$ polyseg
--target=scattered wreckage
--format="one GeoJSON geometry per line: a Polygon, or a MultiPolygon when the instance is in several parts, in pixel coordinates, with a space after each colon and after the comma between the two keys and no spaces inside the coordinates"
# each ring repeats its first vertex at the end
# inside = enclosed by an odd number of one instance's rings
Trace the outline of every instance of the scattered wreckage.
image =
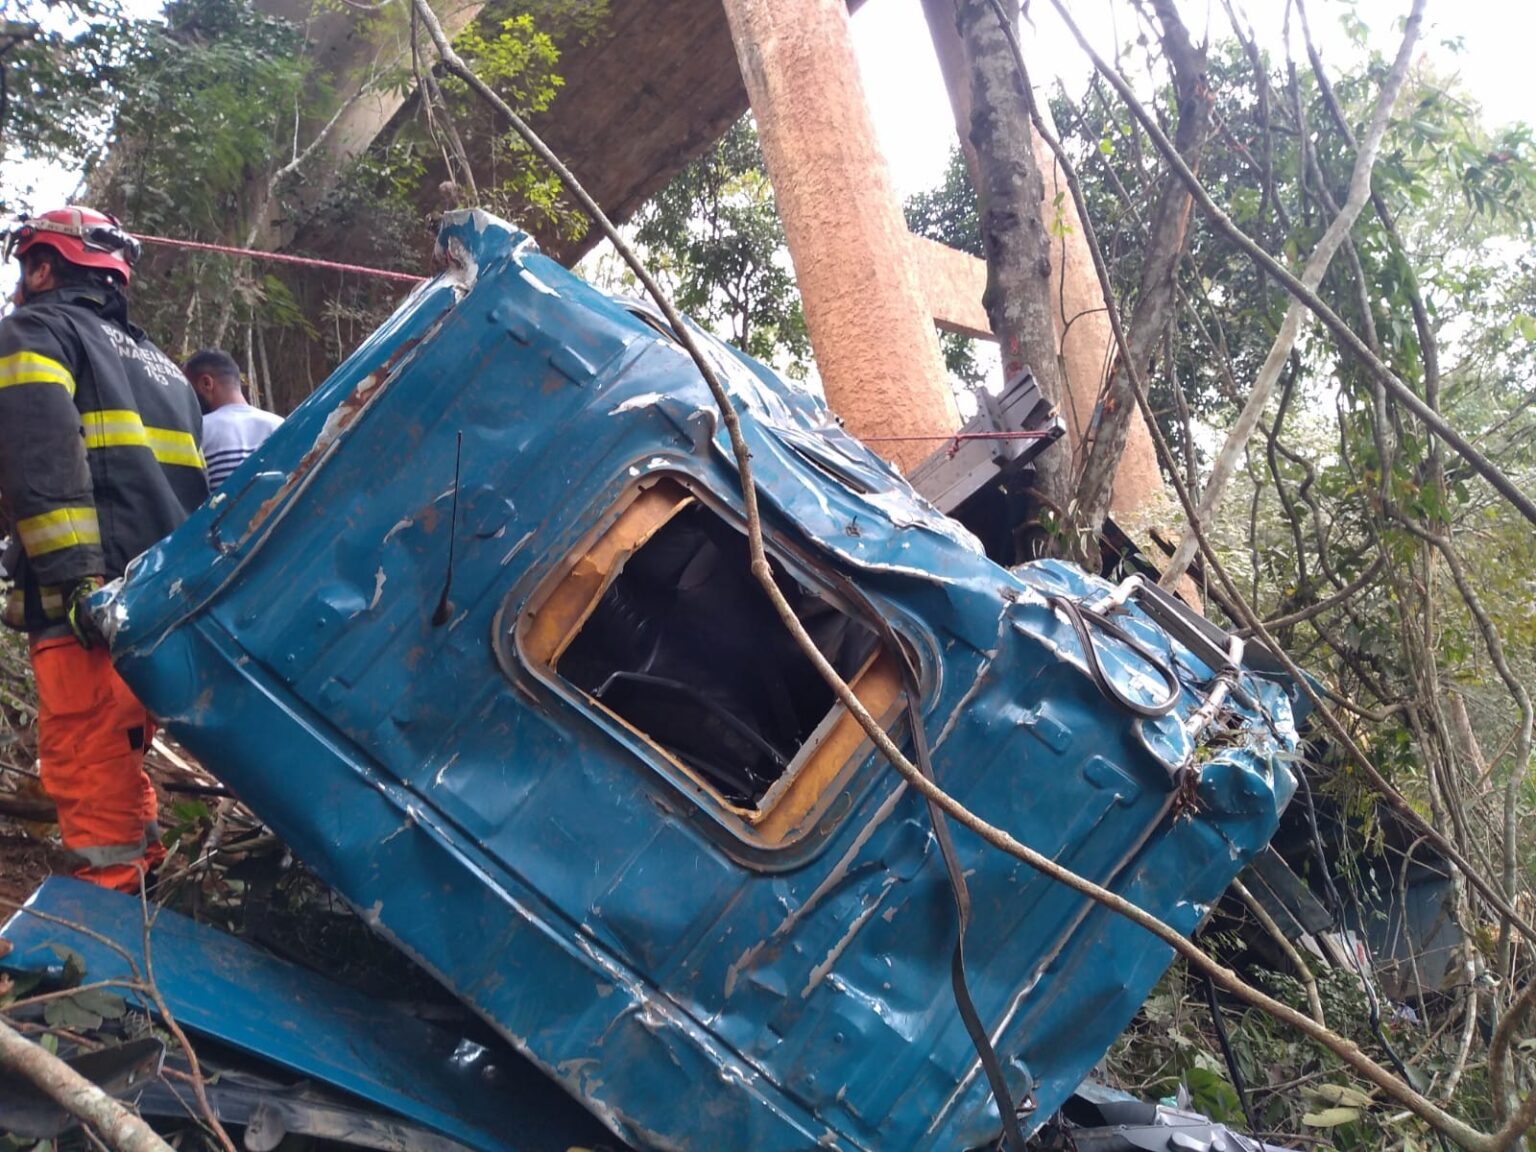
{"type": "MultiPolygon", "coordinates": [[[[221,1079],[250,1148],[274,1147],[273,1133],[311,1131],[371,1147],[526,1152],[622,1142],[637,1149],[969,1149],[996,1146],[1003,1123],[987,1071],[999,1072],[1027,1131],[1037,1129],[1074,1094],[1171,962],[1171,950],[1143,930],[956,828],[952,847],[971,900],[962,971],[986,1042],[977,1045],[953,984],[956,896],[927,805],[879,756],[778,622],[749,572],[738,477],[715,404],[669,328],[648,308],[594,291],[501,221],[474,211],[449,215],[438,241],[449,270],[421,287],[179,531],[141,558],[96,605],[120,672],[170,729],[381,935],[429,972],[508,1046],[490,1076],[485,1049],[167,911],[151,931],[159,988],[182,1023],[234,1063],[259,1059],[267,1077],[221,1079]]],[[[1006,569],[836,422],[819,396],[695,330],[732,396],[750,447],[774,578],[818,646],[867,707],[969,809],[1188,934],[1272,835],[1293,790],[1300,704],[1288,679],[1148,581],[1112,584],[1055,561],[1006,569]]],[[[97,980],[122,972],[123,956],[60,925],[83,921],[134,956],[144,947],[138,901],[54,879],[5,928],[14,967],[57,968],[65,944],[97,980]]],[[[1205,1142],[1093,1146],[1260,1149],[1211,1125],[1205,1142]]],[[[130,1049],[118,1079],[145,1065],[130,1049]]]]}

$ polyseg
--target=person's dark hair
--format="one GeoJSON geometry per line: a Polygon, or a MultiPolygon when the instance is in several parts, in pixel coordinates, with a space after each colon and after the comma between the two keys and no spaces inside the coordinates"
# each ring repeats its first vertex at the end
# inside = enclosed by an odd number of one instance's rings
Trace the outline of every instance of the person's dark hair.
{"type": "Polygon", "coordinates": [[[125,286],[121,274],[108,270],[73,264],[54,248],[40,244],[30,249],[22,258],[24,263],[33,261],[48,264],[52,269],[54,282],[61,287],[106,287],[122,292],[125,286]]]}
{"type": "Polygon", "coordinates": [[[182,370],[190,380],[207,373],[217,378],[239,381],[241,374],[238,364],[227,352],[219,349],[203,349],[195,352],[186,362],[182,370]]]}

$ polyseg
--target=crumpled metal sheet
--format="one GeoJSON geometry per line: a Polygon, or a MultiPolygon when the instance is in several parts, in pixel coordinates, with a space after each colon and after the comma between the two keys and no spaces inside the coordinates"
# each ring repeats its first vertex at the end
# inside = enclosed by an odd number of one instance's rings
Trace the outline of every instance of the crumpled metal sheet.
{"type": "MultiPolygon", "coordinates": [[[[752,843],[733,818],[685,787],[631,731],[523,667],[508,633],[533,594],[645,476],[673,475],[739,514],[739,484],[720,422],[702,380],[677,345],[632,311],[539,255],[519,232],[478,212],[447,219],[440,244],[459,270],[424,287],[237,472],[216,496],[104,598],[117,666],[152,710],[378,928],[431,970],[611,1128],[638,1147],[960,1149],[985,1143],[1000,1125],[948,987],[955,912],[923,803],[868,748],[810,827],[778,848],[752,843]],[[433,626],[447,566],[456,445],[463,439],[450,621],[433,626]]],[[[1267,842],[1293,786],[1294,723],[1285,686],[1250,676],[1221,714],[1221,739],[1197,751],[1180,723],[1201,705],[1213,672],[1132,606],[1124,625],[1176,666],[1183,690],[1174,716],[1139,720],[1099,694],[1070,625],[1044,594],[1098,597],[1108,586],[1055,562],[1008,573],[837,425],[818,396],[706,337],[743,418],[772,547],[807,585],[853,586],[915,653],[937,779],[961,801],[1024,841],[1189,933],[1247,858],[1267,842]]],[[[1021,1100],[1031,1086],[1042,1118],[1058,1106],[1122,1030],[1170,960],[1170,950],[1140,930],[957,831],[976,914],[966,945],[973,993],[1021,1100]]],[[[1102,665],[1123,692],[1151,701],[1161,686],[1119,642],[1100,636],[1102,665]]]]}
{"type": "MultiPolygon", "coordinates": [[[[487,1152],[564,1152],[573,1142],[592,1143],[604,1133],[571,1102],[551,1098],[537,1071],[521,1065],[503,1064],[489,1082],[474,1063],[454,1058],[458,1040],[393,1005],[384,1005],[266,953],[226,933],[161,909],[147,928],[139,898],[68,878],[52,877],[0,927],[0,936],[14,946],[0,968],[61,978],[64,958],[72,953],[82,962],[86,981],[129,980],[144,972],[147,936],[156,985],[177,1022],[198,1037],[208,1037],[335,1088],[364,1103],[403,1116],[450,1139],[419,1144],[487,1152]],[[68,925],[87,925],[89,935],[68,925]]],[[[153,1005],[129,994],[146,1013],[153,1005]]]]}

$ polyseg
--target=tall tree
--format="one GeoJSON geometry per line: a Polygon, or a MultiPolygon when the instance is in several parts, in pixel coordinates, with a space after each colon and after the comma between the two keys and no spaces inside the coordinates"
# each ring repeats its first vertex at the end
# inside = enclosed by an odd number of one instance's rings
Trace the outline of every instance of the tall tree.
{"type": "MultiPolygon", "coordinates": [[[[1176,306],[1176,271],[1184,254],[1193,199],[1190,190],[1166,165],[1157,180],[1156,193],[1141,253],[1141,275],[1127,330],[1127,351],[1116,355],[1076,481],[1073,515],[1077,528],[1072,537],[1087,544],[1089,556],[1097,557],[1096,542],[1109,507],[1115,476],[1133,422],[1142,418],[1134,396],[1130,360],[1144,377],[1173,322],[1176,306]]],[[[1211,124],[1211,103],[1206,74],[1206,48],[1194,44],[1172,0],[1149,0],[1173,83],[1176,123],[1175,143],[1186,166],[1199,173],[1211,124]]]]}
{"type": "Polygon", "coordinates": [[[56,166],[79,171],[100,154],[108,128],[127,89],[125,79],[139,59],[156,24],[119,0],[21,0],[4,8],[5,34],[0,36],[0,214],[52,207],[32,203],[37,177],[56,166]]]}
{"type": "MultiPolygon", "coordinates": [[[[1064,403],[1065,386],[1057,353],[1050,287],[1052,244],[1042,207],[1044,182],[1034,155],[1030,117],[1031,93],[1016,60],[1017,15],[988,0],[955,0],[955,19],[970,80],[971,113],[968,137],[979,162],[978,201],[981,238],[989,273],[983,301],[993,332],[999,341],[1005,379],[1028,367],[1033,373],[1044,397],[1059,409],[1064,403]]],[[[1065,526],[1070,496],[1070,460],[1064,445],[1055,445],[1043,452],[1036,462],[1035,491],[1057,526],[1065,526]]]]}

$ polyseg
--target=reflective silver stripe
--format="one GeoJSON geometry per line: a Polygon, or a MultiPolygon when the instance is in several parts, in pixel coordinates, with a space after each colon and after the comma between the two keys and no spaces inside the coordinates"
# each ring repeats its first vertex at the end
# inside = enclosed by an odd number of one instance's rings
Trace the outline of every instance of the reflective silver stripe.
{"type": "Polygon", "coordinates": [[[69,851],[82,858],[91,867],[103,867],[118,864],[132,864],[142,862],[147,845],[142,837],[136,844],[89,846],[67,846],[69,851]]]}

